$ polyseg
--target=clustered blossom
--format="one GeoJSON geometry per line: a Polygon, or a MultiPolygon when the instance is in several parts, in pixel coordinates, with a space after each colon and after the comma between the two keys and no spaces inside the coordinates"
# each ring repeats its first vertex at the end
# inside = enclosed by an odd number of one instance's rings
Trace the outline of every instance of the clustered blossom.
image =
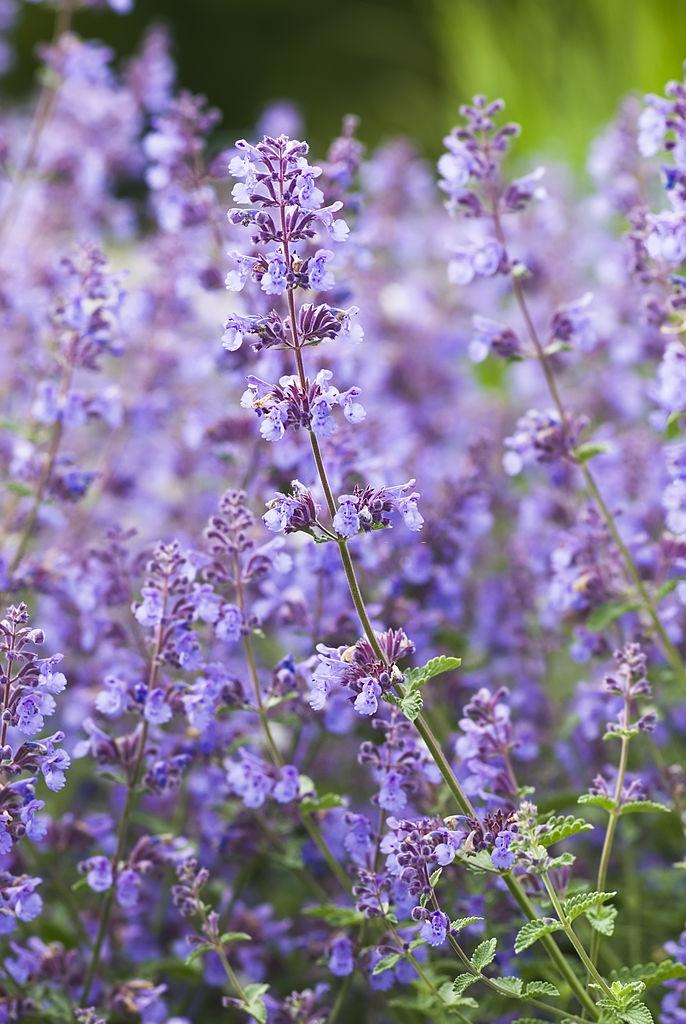
{"type": "Polygon", "coordinates": [[[318,645],[318,663],[312,676],[309,695],[310,706],[315,710],[321,710],[334,689],[343,687],[355,694],[353,706],[359,715],[370,716],[376,714],[379,708],[379,699],[403,678],[397,663],[412,654],[415,647],[403,631],[391,629],[377,636],[378,647],[383,656],[382,661],[366,637],[359,639],[353,647],[329,648],[322,644],[318,645]]]}
{"type": "Polygon", "coordinates": [[[336,406],[340,406],[347,421],[354,424],[363,421],[366,415],[364,408],[357,400],[361,389],[352,386],[343,393],[329,383],[333,376],[332,371],[324,369],[318,372],[314,381],[305,380],[304,386],[300,385],[297,376],[282,376],[277,385],[272,385],[252,375],[247,378],[248,387],[241,400],[241,406],[255,411],[260,418],[260,433],[265,440],[272,441],[280,440],[289,428],[307,428],[324,437],[329,436],[336,430],[336,424],[331,411],[336,406]]]}

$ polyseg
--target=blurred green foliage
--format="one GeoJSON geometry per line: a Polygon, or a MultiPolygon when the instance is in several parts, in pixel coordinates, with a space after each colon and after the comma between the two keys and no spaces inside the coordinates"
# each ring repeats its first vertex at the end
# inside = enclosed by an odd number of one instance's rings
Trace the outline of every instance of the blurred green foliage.
{"type": "MultiPolygon", "coordinates": [[[[104,39],[124,57],[133,51],[149,23],[166,22],[172,33],[181,82],[193,91],[205,93],[223,112],[227,132],[247,132],[270,98],[291,98],[302,108],[313,143],[324,146],[346,112],[362,116],[362,137],[370,143],[399,134],[411,135],[426,154],[436,155],[441,137],[455,120],[456,107],[477,91],[506,97],[510,116],[526,124],[522,147],[527,151],[546,149],[581,163],[589,141],[615,109],[622,95],[631,89],[660,91],[666,78],[677,76],[686,53],[686,0],[233,0],[137,0],[134,13],[123,18],[109,13],[81,12],[77,20],[78,31],[104,39]]],[[[16,35],[20,59],[6,86],[13,95],[27,92],[35,72],[35,44],[51,34],[51,11],[26,4],[16,35]]]]}

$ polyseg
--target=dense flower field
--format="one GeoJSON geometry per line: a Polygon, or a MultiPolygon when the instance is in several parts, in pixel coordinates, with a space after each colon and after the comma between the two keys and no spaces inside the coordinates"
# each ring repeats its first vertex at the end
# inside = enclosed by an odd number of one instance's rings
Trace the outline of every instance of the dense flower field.
{"type": "MultiPolygon", "coordinates": [[[[518,126],[507,122],[503,102],[477,97],[460,111],[436,170],[402,140],[366,152],[350,116],[325,154],[309,154],[297,113],[283,102],[269,109],[249,140],[220,151],[217,113],[178,85],[165,33],[153,30],[134,59],[117,68],[107,47],[76,35],[71,1],[60,7],[31,110],[4,110],[0,124],[1,517],[0,728],[0,1022],[146,1024],[396,1022],[683,1024],[686,1020],[686,441],[686,86],[672,81],[662,97],[629,98],[591,150],[583,186],[561,166],[516,171],[518,126]]],[[[1,25],[11,28],[13,3],[3,0],[1,25]]]]}

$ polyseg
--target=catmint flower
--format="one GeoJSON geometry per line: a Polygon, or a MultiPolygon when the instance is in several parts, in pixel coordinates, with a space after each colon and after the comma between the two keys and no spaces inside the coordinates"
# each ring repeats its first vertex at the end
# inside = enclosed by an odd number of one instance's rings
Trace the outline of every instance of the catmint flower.
{"type": "Polygon", "coordinates": [[[267,511],[263,517],[263,521],[268,529],[275,532],[291,533],[301,531],[308,532],[316,525],[319,511],[310,491],[298,481],[291,481],[291,495],[277,494],[267,505],[267,511]]]}
{"type": "Polygon", "coordinates": [[[215,623],[215,634],[218,639],[230,643],[234,643],[238,641],[242,634],[244,622],[242,612],[238,606],[229,604],[224,604],[221,608],[221,612],[219,617],[215,623]]]}
{"type": "Polygon", "coordinates": [[[440,946],[446,941],[448,930],[450,926],[447,916],[439,910],[436,910],[427,917],[420,930],[420,935],[430,946],[440,946]]]}
{"type": "Polygon", "coordinates": [[[491,860],[494,866],[500,870],[508,870],[513,866],[515,859],[514,853],[509,848],[514,836],[512,832],[506,829],[501,832],[495,837],[494,844],[494,848],[491,854],[491,860]]]}
{"type": "Polygon", "coordinates": [[[274,782],[271,771],[261,759],[245,750],[240,750],[239,761],[227,761],[225,765],[227,772],[227,780],[231,790],[239,796],[247,807],[256,808],[262,806],[268,796],[273,790],[274,782]]]}
{"type": "Polygon", "coordinates": [[[118,873],[116,881],[116,894],[119,905],[128,910],[132,909],[138,905],[141,884],[141,880],[138,873],[130,868],[126,868],[118,873]]]}
{"type": "Polygon", "coordinates": [[[102,856],[95,856],[79,863],[79,870],[86,875],[86,880],[90,888],[96,892],[104,892],[110,889],[113,883],[113,874],[112,863],[109,858],[102,856]]]}
{"type": "Polygon", "coordinates": [[[473,329],[469,346],[469,355],[474,362],[482,362],[490,352],[502,358],[513,359],[521,355],[521,343],[514,331],[510,327],[476,314],[472,320],[473,329]]]}
{"type": "Polygon", "coordinates": [[[166,723],[172,718],[172,710],[166,700],[166,695],[164,689],[158,687],[147,693],[144,706],[143,714],[146,720],[152,724],[159,725],[166,723]]]}
{"type": "Polygon", "coordinates": [[[299,792],[299,773],[297,768],[292,765],[285,765],[281,770],[279,779],[276,782],[272,794],[274,798],[278,803],[283,804],[290,803],[298,798],[299,792]]]}
{"type": "Polygon", "coordinates": [[[394,682],[403,676],[395,663],[409,656],[415,648],[403,630],[391,630],[376,636],[385,660],[379,660],[366,637],[361,639],[351,648],[329,648],[322,644],[317,646],[318,660],[310,686],[309,700],[312,708],[321,709],[334,686],[344,686],[355,693],[354,706],[358,713],[366,715],[374,714],[378,707],[378,697],[391,688],[394,682]]]}
{"type": "Polygon", "coordinates": [[[553,315],[550,327],[550,333],[553,339],[578,346],[581,351],[586,352],[591,350],[596,340],[596,334],[593,316],[587,311],[593,300],[593,294],[588,292],[579,299],[558,307],[553,315]]]}
{"type": "Polygon", "coordinates": [[[375,714],[378,709],[378,699],[381,695],[381,687],[373,678],[361,680],[362,689],[355,699],[353,705],[358,714],[367,716],[375,714]]]}
{"type": "Polygon", "coordinates": [[[507,438],[504,443],[507,450],[503,460],[504,468],[509,475],[518,475],[527,464],[535,463],[549,465],[555,481],[561,480],[566,463],[573,461],[573,453],[580,433],[586,422],[579,418],[570,423],[562,424],[558,413],[552,410],[544,413],[532,409],[519,419],[515,433],[507,438]]]}
{"type": "Polygon", "coordinates": [[[338,977],[344,977],[351,974],[354,969],[353,946],[351,941],[345,936],[338,936],[331,944],[330,948],[328,965],[331,973],[338,977]]]}

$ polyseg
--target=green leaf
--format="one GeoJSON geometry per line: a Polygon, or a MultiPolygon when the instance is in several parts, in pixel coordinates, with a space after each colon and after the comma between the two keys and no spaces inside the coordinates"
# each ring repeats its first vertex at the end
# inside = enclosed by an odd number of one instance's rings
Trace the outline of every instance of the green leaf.
{"type": "Polygon", "coordinates": [[[478,979],[473,975],[468,973],[464,973],[455,978],[452,988],[453,988],[453,993],[459,996],[463,994],[469,986],[475,983],[478,979]]]}
{"type": "Polygon", "coordinates": [[[620,815],[628,814],[657,812],[665,812],[670,813],[673,809],[662,803],[650,800],[637,800],[630,801],[620,806],[620,815]]]}
{"type": "Polygon", "coordinates": [[[497,987],[505,994],[519,998],[522,993],[524,985],[522,978],[516,977],[505,976],[497,978],[497,987]]]}
{"type": "Polygon", "coordinates": [[[477,971],[481,972],[483,968],[492,962],[495,957],[497,944],[497,938],[491,938],[480,943],[474,951],[470,959],[471,964],[477,971]]]}
{"type": "Polygon", "coordinates": [[[588,911],[586,915],[588,921],[592,928],[601,934],[609,937],[613,935],[617,913],[615,906],[607,906],[599,905],[588,911]]]}
{"type": "Polygon", "coordinates": [[[484,919],[480,917],[463,917],[451,922],[451,931],[458,932],[484,919]]]}
{"type": "Polygon", "coordinates": [[[662,984],[667,981],[686,978],[686,965],[678,963],[670,959],[666,959],[656,963],[652,962],[645,964],[640,964],[629,967],[623,968],[618,972],[613,972],[613,978],[622,982],[639,981],[647,988],[662,984]]]}
{"type": "Polygon", "coordinates": [[[586,442],[575,449],[574,454],[579,462],[585,463],[600,454],[606,453],[610,450],[607,444],[600,442],[586,442]]]}
{"type": "Polygon", "coordinates": [[[29,497],[33,496],[34,492],[32,488],[23,484],[14,481],[12,482],[8,482],[5,486],[7,491],[20,497],[29,497]]]}
{"type": "Polygon", "coordinates": [[[332,904],[325,904],[323,905],[307,909],[303,912],[309,916],[322,920],[334,928],[344,928],[353,927],[361,924],[364,920],[364,915],[355,909],[347,907],[342,907],[332,904]]]}
{"type": "Polygon", "coordinates": [[[587,618],[585,624],[586,628],[592,632],[601,632],[623,615],[630,611],[636,610],[639,606],[636,602],[608,602],[594,609],[587,618]]]}
{"type": "Polygon", "coordinates": [[[326,793],[319,796],[314,795],[305,797],[300,804],[300,809],[306,813],[310,814],[315,812],[328,810],[337,807],[343,806],[344,802],[343,798],[339,794],[333,793],[326,793]]]}
{"type": "Polygon", "coordinates": [[[379,974],[395,966],[402,958],[402,954],[394,953],[388,955],[377,962],[374,967],[372,974],[375,975],[379,974]]]}
{"type": "Polygon", "coordinates": [[[639,1003],[624,1010],[619,1015],[620,1019],[628,1024],[654,1024],[653,1016],[647,1006],[643,1003],[639,1003]]]}
{"type": "Polygon", "coordinates": [[[458,855],[459,859],[469,870],[480,873],[486,872],[492,874],[498,874],[498,871],[494,867],[492,862],[491,855],[487,850],[481,850],[474,854],[470,853],[466,855],[458,855]]]}
{"type": "Polygon", "coordinates": [[[220,941],[223,945],[241,941],[252,941],[252,936],[244,932],[226,932],[220,936],[220,941]]]}
{"type": "Polygon", "coordinates": [[[580,796],[577,802],[580,804],[586,804],[600,807],[609,812],[615,807],[615,802],[611,797],[602,795],[585,793],[580,796]]]}
{"type": "Polygon", "coordinates": [[[400,698],[391,693],[387,692],[384,696],[385,701],[398,707],[409,721],[414,722],[421,712],[423,707],[423,698],[419,692],[411,692],[403,694],[400,698]]]}
{"type": "Polygon", "coordinates": [[[560,995],[559,991],[555,985],[546,981],[532,981],[527,984],[525,990],[525,995],[528,996],[537,997],[543,995],[556,996],[560,995]]]}
{"type": "Polygon", "coordinates": [[[537,842],[544,847],[548,847],[565,839],[584,831],[592,830],[593,826],[584,819],[577,818],[572,815],[566,816],[556,816],[549,819],[545,822],[546,830],[537,832],[537,842]]]}
{"type": "Polygon", "coordinates": [[[190,965],[200,958],[204,953],[209,951],[214,948],[211,943],[203,943],[194,947],[194,948],[186,957],[184,961],[185,965],[190,965]]]}
{"type": "Polygon", "coordinates": [[[439,866],[431,875],[429,880],[432,888],[436,888],[437,884],[441,877],[443,868],[439,866]]]}
{"type": "Polygon", "coordinates": [[[521,928],[516,937],[514,947],[516,953],[519,953],[528,948],[544,936],[559,930],[563,927],[560,922],[552,918],[542,917],[527,923],[521,928]]]}
{"type": "Polygon", "coordinates": [[[461,658],[440,655],[428,661],[424,666],[411,668],[405,672],[404,681],[410,692],[414,692],[421,688],[431,679],[441,674],[455,670],[461,666],[461,658]]]}
{"type": "Polygon", "coordinates": [[[567,899],[563,903],[563,907],[566,915],[571,922],[577,918],[586,914],[588,910],[603,904],[607,902],[616,896],[616,892],[591,892],[589,893],[579,893],[567,899]]]}

